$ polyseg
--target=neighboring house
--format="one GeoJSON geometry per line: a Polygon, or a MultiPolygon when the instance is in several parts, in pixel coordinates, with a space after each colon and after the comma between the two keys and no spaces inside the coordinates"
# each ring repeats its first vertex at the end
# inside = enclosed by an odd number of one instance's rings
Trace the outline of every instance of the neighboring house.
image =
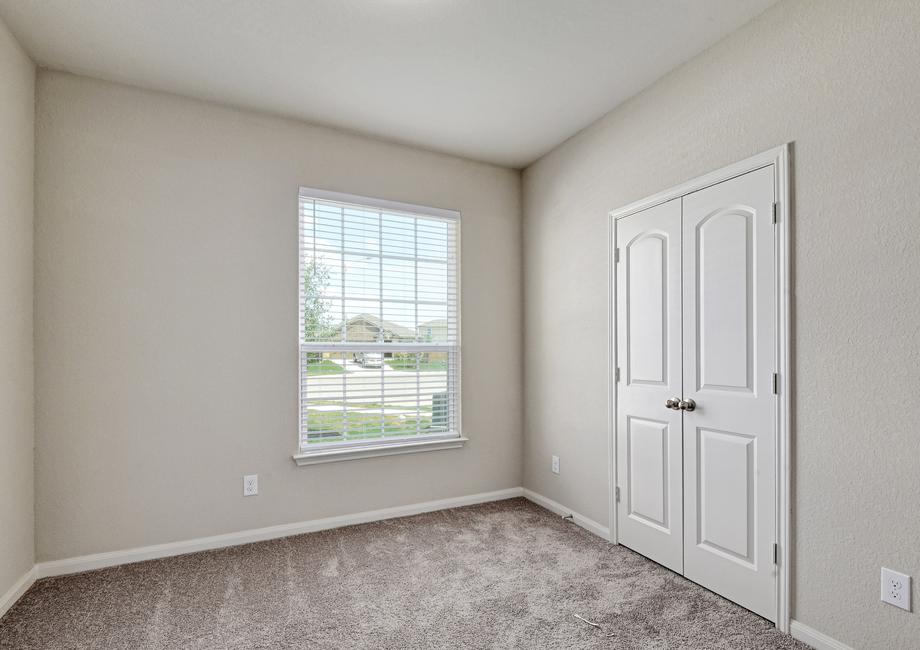
{"type": "Polygon", "coordinates": [[[415,332],[410,328],[385,320],[373,315],[364,313],[354,316],[346,321],[346,340],[350,342],[376,342],[415,341],[416,337],[415,332]]]}
{"type": "Polygon", "coordinates": [[[423,342],[434,341],[442,342],[448,340],[448,325],[446,319],[435,319],[419,325],[417,328],[418,339],[423,342]]]}

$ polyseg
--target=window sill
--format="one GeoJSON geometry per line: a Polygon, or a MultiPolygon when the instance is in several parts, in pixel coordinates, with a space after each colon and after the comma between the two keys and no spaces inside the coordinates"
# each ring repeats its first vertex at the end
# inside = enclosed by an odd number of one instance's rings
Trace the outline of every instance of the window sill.
{"type": "Polygon", "coordinates": [[[355,448],[342,448],[311,452],[302,452],[294,455],[293,459],[298,466],[305,466],[326,463],[393,455],[443,450],[463,447],[469,438],[461,437],[447,439],[414,441],[406,442],[363,446],[355,448]]]}

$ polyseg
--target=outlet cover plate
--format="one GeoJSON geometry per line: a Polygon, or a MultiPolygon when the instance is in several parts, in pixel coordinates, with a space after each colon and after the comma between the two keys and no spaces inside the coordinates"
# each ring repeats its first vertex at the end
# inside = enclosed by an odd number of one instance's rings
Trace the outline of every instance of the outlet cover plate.
{"type": "Polygon", "coordinates": [[[258,495],[258,475],[247,475],[243,477],[243,496],[253,496],[258,495]]]}
{"type": "Polygon", "coordinates": [[[560,461],[559,456],[552,455],[552,460],[551,469],[554,474],[560,474],[560,461]]]}
{"type": "Polygon", "coordinates": [[[907,611],[911,611],[911,577],[905,574],[900,573],[883,567],[881,570],[881,600],[886,603],[896,606],[907,611]]]}

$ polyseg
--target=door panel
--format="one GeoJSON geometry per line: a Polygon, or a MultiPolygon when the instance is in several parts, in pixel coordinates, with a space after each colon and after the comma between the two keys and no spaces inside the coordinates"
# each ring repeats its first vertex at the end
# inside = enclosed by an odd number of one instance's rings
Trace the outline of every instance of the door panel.
{"type": "Polygon", "coordinates": [[[628,347],[626,364],[629,383],[667,385],[667,358],[668,352],[667,327],[668,312],[666,300],[668,289],[666,279],[668,264],[667,255],[668,239],[660,233],[644,234],[626,246],[628,287],[628,295],[641,296],[642,300],[631,300],[627,306],[628,313],[627,336],[628,347]]]}
{"type": "Polygon", "coordinates": [[[752,295],[752,274],[753,212],[738,205],[725,209],[720,209],[702,219],[695,227],[696,259],[697,259],[695,301],[698,306],[696,313],[698,340],[696,347],[698,371],[694,383],[697,389],[736,390],[750,392],[753,348],[752,295]]]}
{"type": "Polygon", "coordinates": [[[683,570],[682,483],[682,434],[680,412],[665,408],[665,400],[681,396],[681,244],[681,200],[677,199],[616,221],[616,244],[621,254],[617,270],[617,358],[621,368],[621,381],[617,383],[617,465],[621,507],[617,509],[619,542],[679,573],[683,570]]]}
{"type": "Polygon", "coordinates": [[[776,366],[775,334],[776,330],[774,227],[771,220],[774,197],[774,168],[769,166],[683,197],[683,352],[684,398],[696,401],[696,410],[684,412],[684,575],[772,621],[776,619],[776,575],[772,552],[776,537],[776,430],[773,373],[776,366]]]}
{"type": "Polygon", "coordinates": [[[669,476],[669,426],[667,422],[645,420],[628,416],[626,449],[627,461],[627,510],[631,518],[639,519],[668,531],[670,506],[668,490],[669,476]]]}
{"type": "Polygon", "coordinates": [[[732,432],[698,429],[697,434],[698,518],[699,544],[709,549],[749,564],[754,562],[753,554],[755,529],[752,514],[754,510],[755,480],[754,471],[756,438],[743,434],[732,432]]]}

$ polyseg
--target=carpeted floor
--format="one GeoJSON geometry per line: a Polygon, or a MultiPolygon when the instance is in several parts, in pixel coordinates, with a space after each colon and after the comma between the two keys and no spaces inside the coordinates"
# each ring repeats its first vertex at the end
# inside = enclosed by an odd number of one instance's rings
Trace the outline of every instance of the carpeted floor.
{"type": "Polygon", "coordinates": [[[611,545],[522,498],[498,502],[44,580],[34,585],[0,622],[0,648],[56,650],[66,648],[120,649],[453,648],[726,648],[803,648],[807,647],[777,632],[770,623],[624,548],[611,545]],[[577,619],[575,613],[601,626],[599,630],[577,619]]]}

